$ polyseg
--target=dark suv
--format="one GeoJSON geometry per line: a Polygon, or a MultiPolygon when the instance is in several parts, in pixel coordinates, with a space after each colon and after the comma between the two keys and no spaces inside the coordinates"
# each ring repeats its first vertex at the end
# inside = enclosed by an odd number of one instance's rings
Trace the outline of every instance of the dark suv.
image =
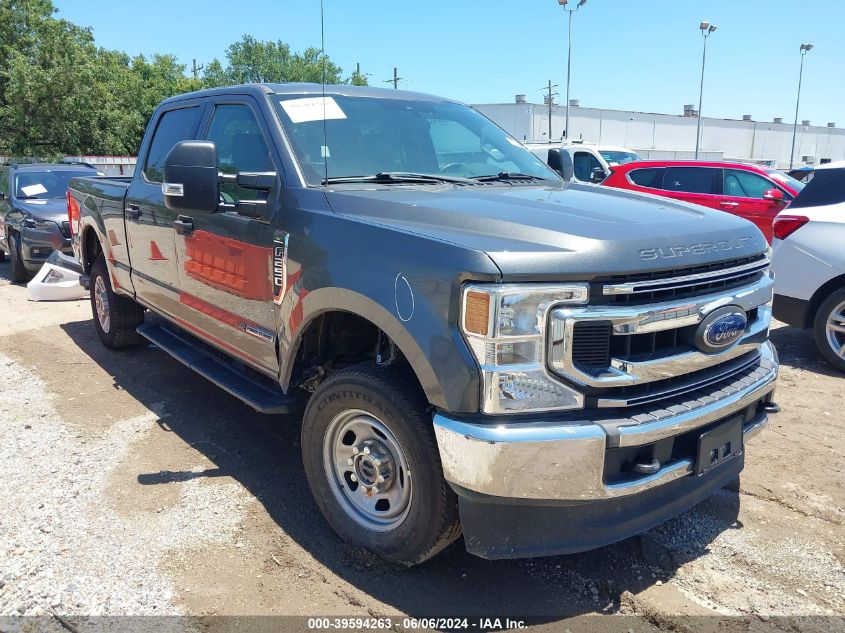
{"type": "Polygon", "coordinates": [[[66,193],[70,179],[80,176],[95,176],[100,173],[91,166],[79,164],[14,164],[9,167],[0,167],[0,261],[5,258],[5,253],[9,253],[13,279],[18,282],[26,281],[39,270],[48,256],[55,250],[72,255],[70,228],[68,223],[66,193]]]}

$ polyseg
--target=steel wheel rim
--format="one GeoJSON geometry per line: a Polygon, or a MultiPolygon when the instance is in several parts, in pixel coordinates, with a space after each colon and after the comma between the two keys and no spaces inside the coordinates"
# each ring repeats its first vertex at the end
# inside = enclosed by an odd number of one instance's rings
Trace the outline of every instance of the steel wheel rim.
{"type": "Polygon", "coordinates": [[[827,318],[826,327],[826,337],[829,345],[836,355],[845,360],[845,300],[833,308],[827,318]]]}
{"type": "Polygon", "coordinates": [[[110,323],[110,314],[107,291],[102,276],[97,276],[95,283],[94,296],[96,313],[100,326],[105,333],[109,333],[110,323]]]}
{"type": "Polygon", "coordinates": [[[405,453],[396,437],[384,423],[367,411],[351,409],[337,414],[329,423],[323,442],[323,459],[325,472],[332,492],[346,514],[361,527],[378,532],[385,532],[394,529],[403,522],[409,512],[413,493],[411,473],[405,453]]]}

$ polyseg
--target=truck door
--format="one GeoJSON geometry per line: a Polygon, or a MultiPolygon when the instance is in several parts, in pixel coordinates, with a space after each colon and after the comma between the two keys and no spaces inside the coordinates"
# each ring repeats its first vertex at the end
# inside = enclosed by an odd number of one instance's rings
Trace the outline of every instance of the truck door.
{"type": "Polygon", "coordinates": [[[159,112],[157,120],[152,123],[147,134],[151,135],[141,147],[147,148],[138,159],[137,170],[126,196],[124,214],[133,284],[138,298],[167,314],[174,315],[179,307],[179,285],[174,236],[174,223],[177,214],[165,207],[161,187],[165,157],[177,142],[195,138],[202,111],[200,102],[181,102],[159,112]]]}
{"type": "MultiPolygon", "coordinates": [[[[273,297],[273,256],[274,237],[270,219],[273,203],[278,197],[281,179],[270,192],[243,189],[234,184],[221,184],[221,204],[216,213],[194,214],[191,218],[183,217],[175,236],[180,292],[179,317],[197,328],[197,333],[212,343],[273,375],[277,373],[278,365],[275,349],[276,327],[273,297]],[[257,217],[240,216],[234,208],[238,200],[267,199],[267,209],[257,217]]],[[[226,173],[279,171],[272,157],[268,142],[269,135],[255,103],[248,97],[234,99],[230,96],[213,102],[201,138],[215,142],[220,171],[226,173]]]]}
{"type": "Polygon", "coordinates": [[[589,151],[582,150],[574,152],[573,159],[574,175],[577,180],[588,183],[592,182],[592,178],[593,170],[597,168],[605,170],[598,159],[589,151]]]}

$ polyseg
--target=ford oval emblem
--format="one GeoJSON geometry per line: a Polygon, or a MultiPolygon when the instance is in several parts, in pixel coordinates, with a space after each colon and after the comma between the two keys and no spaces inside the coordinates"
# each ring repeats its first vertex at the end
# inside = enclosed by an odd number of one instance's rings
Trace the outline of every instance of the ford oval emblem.
{"type": "Polygon", "coordinates": [[[702,351],[711,353],[721,351],[736,342],[745,332],[747,325],[747,318],[744,310],[736,306],[727,306],[709,313],[700,324],[696,332],[696,344],[702,351]]]}

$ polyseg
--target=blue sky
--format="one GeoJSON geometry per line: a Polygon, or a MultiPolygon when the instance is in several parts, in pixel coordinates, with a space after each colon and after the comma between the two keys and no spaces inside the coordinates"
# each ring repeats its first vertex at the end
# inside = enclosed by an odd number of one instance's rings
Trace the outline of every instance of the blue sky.
{"type": "MultiPolygon", "coordinates": [[[[709,40],[703,111],[706,116],[738,118],[747,113],[762,121],[779,115],[789,122],[794,116],[800,44],[806,41],[816,46],[806,57],[799,118],[823,125],[830,120],[845,127],[845,41],[840,32],[845,19],[845,0],[708,0],[591,0],[574,16],[571,96],[586,106],[680,114],[684,103],[697,103],[702,43],[697,24],[706,19],[719,27],[709,40]]],[[[443,95],[474,103],[511,102],[516,93],[525,93],[532,102],[543,102],[541,89],[550,78],[560,86],[562,104],[566,70],[566,19],[556,0],[427,0],[423,2],[375,0],[326,0],[326,53],[349,74],[358,61],[372,85],[384,85],[397,65],[404,88],[443,95]]],[[[60,16],[93,29],[98,45],[131,53],[172,52],[185,64],[224,57],[226,46],[247,33],[259,39],[281,39],[297,50],[320,43],[319,0],[54,0],[60,16]]]]}

